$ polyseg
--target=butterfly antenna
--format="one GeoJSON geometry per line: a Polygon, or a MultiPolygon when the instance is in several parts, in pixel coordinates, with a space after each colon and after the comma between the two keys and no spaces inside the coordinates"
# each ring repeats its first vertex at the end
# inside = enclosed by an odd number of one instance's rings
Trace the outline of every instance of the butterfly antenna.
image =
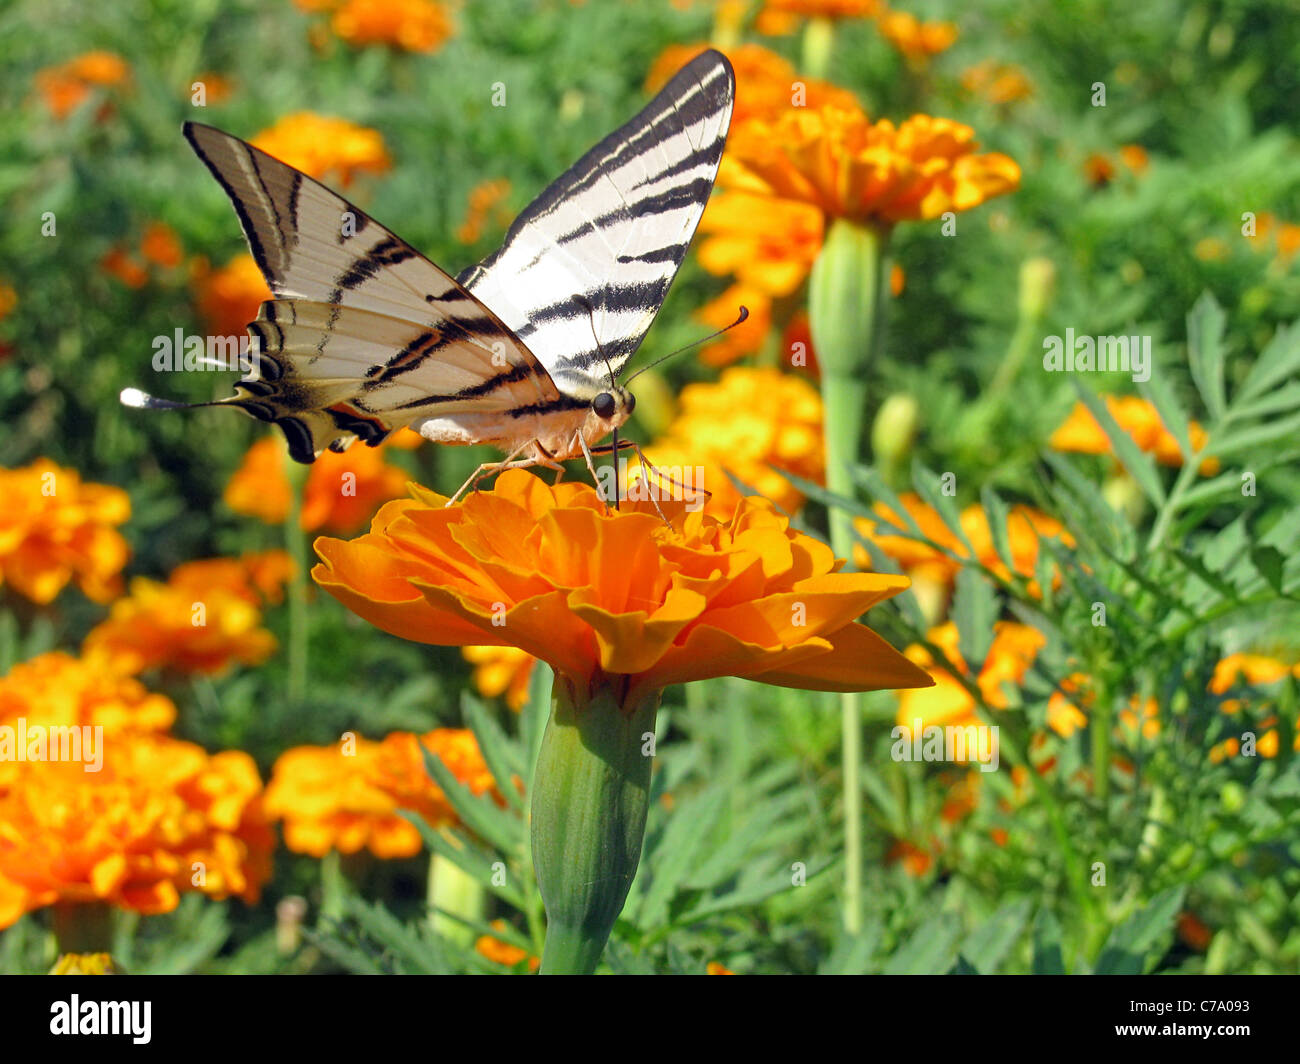
{"type": "Polygon", "coordinates": [[[119,395],[119,401],[125,406],[143,409],[191,409],[204,406],[217,405],[213,403],[188,403],[164,399],[148,394],[137,388],[129,387],[122,389],[119,395]]]}
{"type": "Polygon", "coordinates": [[[636,377],[650,369],[698,345],[709,342],[746,321],[749,315],[748,309],[742,305],[739,309],[738,317],[730,324],[712,333],[694,341],[668,354],[664,355],[647,365],[641,368],[624,382],[624,387],[629,386],[636,377]]]}

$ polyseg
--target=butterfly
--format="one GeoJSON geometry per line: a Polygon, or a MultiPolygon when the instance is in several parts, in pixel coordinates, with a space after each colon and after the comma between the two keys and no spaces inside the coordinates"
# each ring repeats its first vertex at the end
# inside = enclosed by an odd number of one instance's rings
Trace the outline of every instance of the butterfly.
{"type": "Polygon", "coordinates": [[[617,381],[652,324],[686,253],[713,186],[727,136],[734,97],[734,75],[726,56],[710,49],[684,66],[639,114],[593,147],[541,193],[511,224],[501,248],[454,279],[372,218],[310,177],[232,135],[199,123],[185,123],[184,136],[232,202],[253,256],[274,296],[248,325],[252,361],[232,396],[211,403],[181,404],[126,388],[120,399],[129,406],[160,408],[229,405],[281,428],[294,460],[311,463],[326,447],[340,452],[358,439],[373,447],[405,425],[434,442],[457,445],[489,443],[506,453],[505,460],[480,466],[453,499],[484,476],[509,468],[548,466],[582,455],[594,477],[592,447],[623,424],[633,412],[635,397],[617,381]]]}

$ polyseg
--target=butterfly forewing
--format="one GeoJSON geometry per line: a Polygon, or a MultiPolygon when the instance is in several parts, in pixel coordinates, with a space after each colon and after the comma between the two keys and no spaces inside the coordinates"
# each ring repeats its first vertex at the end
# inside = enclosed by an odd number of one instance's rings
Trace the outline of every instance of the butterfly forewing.
{"type": "Polygon", "coordinates": [[[372,218],[309,177],[235,137],[204,125],[187,123],[185,135],[233,202],[253,255],[277,299],[266,305],[249,329],[260,345],[259,367],[250,380],[239,381],[235,404],[283,428],[294,458],[307,462],[333,441],[347,442],[354,436],[376,443],[395,428],[434,414],[499,411],[557,400],[560,393],[524,344],[465,288],[372,218]]]}
{"type": "Polygon", "coordinates": [[[724,147],[734,96],[734,78],[727,58],[710,50],[686,65],[636,117],[595,146],[545,190],[512,224],[501,249],[459,278],[525,342],[566,394],[592,394],[608,384],[609,369],[618,375],[639,346],[667,294],[708,200],[724,147]]]}

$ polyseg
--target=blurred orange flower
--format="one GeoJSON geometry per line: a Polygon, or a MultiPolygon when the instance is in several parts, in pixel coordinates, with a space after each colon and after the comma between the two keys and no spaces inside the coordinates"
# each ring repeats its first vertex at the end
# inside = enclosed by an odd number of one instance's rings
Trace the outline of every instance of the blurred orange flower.
{"type": "MultiPolygon", "coordinates": [[[[123,85],[129,80],[130,70],[126,62],[118,55],[105,51],[92,51],[61,64],[43,69],[36,74],[36,87],[56,119],[66,118],[96,87],[103,88],[123,85]]],[[[107,112],[106,104],[98,116],[101,120],[107,112]]]]}
{"type": "Polygon", "coordinates": [[[796,29],[802,19],[809,18],[844,19],[873,17],[880,11],[881,0],[762,0],[756,23],[757,32],[769,35],[785,35],[796,29]]]}
{"type": "Polygon", "coordinates": [[[444,794],[427,773],[420,744],[438,755],[454,776],[476,796],[494,790],[493,780],[471,731],[443,728],[421,735],[398,731],[377,742],[348,734],[342,743],[326,746],[303,746],[288,750],[277,759],[266,792],[266,811],[272,819],[282,821],[286,846],[293,851],[321,857],[332,850],[353,854],[364,847],[380,858],[413,857],[424,845],[418,829],[398,813],[399,809],[417,813],[433,827],[459,822],[444,794]]]}
{"type": "Polygon", "coordinates": [[[905,220],[933,219],[946,212],[970,209],[993,197],[1013,191],[1019,186],[1020,168],[1011,158],[999,153],[977,154],[973,129],[955,121],[918,114],[897,125],[885,118],[873,124],[861,110],[825,107],[818,110],[795,109],[770,122],[754,120],[733,131],[719,177],[724,187],[814,204],[829,217],[889,225],[905,220]]]}
{"type": "Polygon", "coordinates": [[[751,286],[736,284],[729,287],[715,299],[706,304],[696,312],[696,317],[715,330],[728,329],[720,337],[701,348],[700,358],[706,365],[721,367],[756,353],[761,349],[772,324],[772,298],[765,292],[751,286]],[[735,322],[741,306],[749,311],[747,319],[734,327],[727,329],[735,322]]]}
{"type": "Polygon", "coordinates": [[[1033,95],[1033,87],[1026,74],[1017,66],[992,60],[984,60],[964,72],[961,79],[963,87],[969,92],[983,96],[994,104],[1006,104],[1029,98],[1033,95]]]}
{"type": "Polygon", "coordinates": [[[430,53],[436,50],[454,33],[451,19],[444,5],[428,0],[338,0],[329,4],[299,4],[305,11],[334,9],[329,26],[337,36],[355,47],[382,44],[414,52],[430,53]]]}
{"type": "Polygon", "coordinates": [[[74,761],[25,761],[16,765],[12,785],[0,788],[0,927],[9,925],[25,912],[50,904],[102,902],[149,915],[174,910],[182,891],[197,890],[217,899],[234,895],[253,903],[270,874],[273,838],[261,809],[261,784],[253,758],[237,750],[210,755],[198,746],[159,734],[124,732],[113,738],[112,755],[104,758],[97,773],[74,761]]]}
{"type": "Polygon", "coordinates": [[[273,299],[271,291],[251,254],[245,253],[230,260],[225,266],[212,270],[203,259],[195,263],[194,276],[198,310],[204,321],[208,334],[218,336],[238,336],[244,333],[247,324],[256,318],[261,303],[273,299]]]}
{"type": "Polygon", "coordinates": [[[141,239],[141,253],[146,260],[156,265],[166,268],[172,268],[182,263],[183,251],[178,238],[174,231],[164,223],[155,221],[147,224],[141,239]]]}
{"type": "Polygon", "coordinates": [[[277,645],[273,635],[261,627],[261,610],[251,598],[248,585],[230,587],[220,582],[206,580],[182,566],[166,584],[139,576],[131,581],[130,594],[112,604],[109,617],[90,631],[83,646],[85,658],[114,672],[131,676],[153,667],[205,674],[221,673],[235,663],[255,665],[269,657],[277,645]]]}
{"type": "MultiPolygon", "coordinates": [[[[325,450],[310,467],[305,485],[300,527],[307,531],[351,532],[363,527],[381,503],[404,495],[409,474],[385,461],[383,447],[370,447],[359,443],[342,453],[325,450]]],[[[282,440],[265,436],[250,447],[239,467],[228,482],[223,497],[230,509],[274,525],[288,520],[292,488],[286,471],[287,457],[282,440]]]]}
{"type": "MultiPolygon", "coordinates": [[[[481,935],[475,943],[475,950],[489,960],[508,968],[514,968],[527,958],[529,970],[535,971],[540,965],[540,958],[529,954],[526,950],[510,944],[492,935],[481,935]]],[[[507,928],[504,920],[497,919],[492,922],[493,929],[502,932],[507,928]]]]}
{"type": "MultiPolygon", "coordinates": [[[[690,495],[652,472],[648,483],[663,492],[675,492],[722,520],[729,519],[742,495],[723,470],[727,471],[788,514],[802,506],[803,495],[779,470],[784,470],[817,483],[823,479],[822,402],[816,388],[804,378],[769,368],[733,367],[724,371],[717,383],[698,382],[687,385],[680,394],[680,412],[663,437],[645,449],[649,463],[668,472],[675,470],[682,486],[694,489],[690,495]],[[712,494],[703,498],[694,493],[702,487],[712,494]],[[681,471],[691,471],[689,484],[681,471]]],[[[646,474],[635,457],[627,463],[629,481],[643,480],[646,474]]]]}
{"type": "Polygon", "coordinates": [[[905,577],[843,572],[827,545],[795,531],[764,499],[742,499],[729,523],[668,500],[660,503],[668,525],[650,502],[631,502],[611,511],[591,486],[575,483],[550,484],[522,470],[500,475],[492,491],[475,493],[449,508],[444,497],[413,487],[418,498],[389,503],[378,513],[368,534],[350,542],[321,538],[314,545],[323,562],[313,572],[314,580],[354,612],[391,634],[434,645],[512,644],[551,664],[579,707],[611,676],[620,676],[624,712],[668,685],[724,675],[743,676],[778,685],[821,690],[860,690],[928,683],[924,674],[854,618],[906,587],[905,577]]]}
{"type": "Polygon", "coordinates": [[[958,28],[954,23],[947,21],[931,21],[923,22],[911,13],[883,9],[877,16],[877,26],[882,36],[913,64],[921,64],[951,47],[958,37],[958,28]]]}
{"type": "Polygon", "coordinates": [[[1089,155],[1084,164],[1084,173],[1089,183],[1097,187],[1103,187],[1112,182],[1118,171],[1116,160],[1135,176],[1143,176],[1149,167],[1149,158],[1147,152],[1140,145],[1130,144],[1120,148],[1114,158],[1109,155],[1095,152],[1089,155]]]}
{"type": "Polygon", "coordinates": [[[456,231],[456,237],[461,243],[472,244],[479,240],[489,217],[494,217],[498,225],[507,225],[510,220],[509,213],[502,209],[503,200],[510,194],[511,184],[506,178],[482,181],[470,192],[467,215],[456,231]]]}
{"type": "Polygon", "coordinates": [[[462,648],[462,657],[474,666],[473,683],[481,695],[491,698],[504,696],[510,709],[520,711],[527,700],[532,675],[537,659],[514,646],[467,646],[462,648]]]}
{"type": "Polygon", "coordinates": [[[308,111],[287,115],[252,139],[252,144],[279,160],[319,180],[324,180],[328,176],[346,188],[359,172],[382,174],[390,169],[391,161],[379,132],[343,119],[323,116],[308,111]]]}
{"type": "Polygon", "coordinates": [[[792,295],[806,279],[821,249],[824,233],[824,219],[820,210],[813,204],[732,190],[724,190],[711,198],[699,225],[700,241],[697,254],[702,267],[717,276],[733,275],[743,287],[760,291],[771,298],[792,295]]]}
{"type": "Polygon", "coordinates": [[[1260,212],[1255,221],[1254,231],[1248,238],[1256,250],[1264,251],[1274,247],[1278,264],[1286,266],[1300,249],[1300,225],[1289,223],[1280,223],[1272,213],[1260,212]]]}
{"type": "MultiPolygon", "coordinates": [[[[854,94],[827,81],[801,76],[786,58],[758,44],[742,44],[735,47],[723,49],[732,64],[736,83],[735,98],[732,116],[732,128],[755,118],[770,120],[793,108],[835,106],[852,109],[858,105],[854,94]]],[[[715,46],[705,41],[694,44],[674,44],[667,47],[654,62],[646,79],[646,92],[657,92],[681,68],[701,53],[715,46]]]]}
{"type": "MultiPolygon", "coordinates": [[[[1182,466],[1182,454],[1175,437],[1164,425],[1153,404],[1140,396],[1105,396],[1108,411],[1119,427],[1128,434],[1142,451],[1153,454],[1158,462],[1172,466],[1182,466]]],[[[1090,454],[1110,454],[1112,449],[1109,439],[1086,405],[1079,400],[1066,420],[1053,432],[1048,444],[1058,451],[1090,454]]],[[[1205,445],[1206,434],[1199,424],[1192,420],[1189,426],[1189,440],[1193,451],[1199,453],[1205,445]]],[[[1221,467],[1218,460],[1210,455],[1201,460],[1200,471],[1203,475],[1213,475],[1221,467]]]]}
{"type": "MultiPolygon", "coordinates": [[[[174,723],[177,708],[166,696],[149,692],[137,679],[119,675],[61,651],[51,651],[15,665],[0,681],[0,725],[23,717],[31,724],[56,727],[99,726],[111,734],[126,731],[165,731],[174,723]]],[[[13,763],[0,759],[0,770],[13,763]]],[[[4,783],[5,776],[0,772],[0,788],[4,783]]]]}
{"type": "Polygon", "coordinates": [[[263,602],[278,603],[283,600],[283,588],[293,575],[294,563],[286,550],[275,549],[259,552],[250,552],[236,558],[224,557],[196,560],[180,564],[172,571],[169,581],[171,586],[201,595],[213,588],[225,589],[243,598],[254,606],[260,606],[263,602]]]}
{"type": "MultiPolygon", "coordinates": [[[[956,559],[940,549],[906,536],[886,531],[877,532],[879,524],[863,517],[854,520],[856,531],[897,561],[911,577],[950,587],[970,552],[955,532],[950,531],[938,513],[914,493],[905,493],[899,500],[924,537],[956,554],[956,559]]],[[[1009,508],[1007,523],[1007,541],[1016,574],[1029,580],[1028,591],[1036,597],[1042,596],[1035,577],[1041,538],[1059,538],[1066,547],[1074,547],[1074,539],[1055,518],[1022,504],[1009,508]]],[[[997,553],[987,515],[982,506],[975,504],[964,509],[959,516],[961,529],[975,552],[974,559],[1006,581],[1012,575],[997,553]]],[[[886,505],[878,502],[872,509],[891,525],[906,530],[907,522],[886,505]]],[[[854,553],[858,566],[870,567],[870,554],[859,546],[854,553]]]]}
{"type": "Polygon", "coordinates": [[[38,604],[48,604],[73,580],[94,601],[105,602],[121,592],[120,572],[131,554],[127,542],[115,528],[128,520],[131,510],[129,496],[119,488],[82,481],[76,470],[63,469],[42,457],[26,467],[12,470],[0,469],[0,497],[5,501],[0,511],[0,581],[38,604]]]}
{"type": "Polygon", "coordinates": [[[1293,674],[1300,681],[1300,664],[1289,665],[1271,656],[1252,653],[1234,653],[1217,662],[1208,690],[1212,693],[1221,695],[1240,683],[1249,686],[1269,685],[1293,674]]]}
{"type": "MultiPolygon", "coordinates": [[[[909,659],[930,671],[935,683],[929,689],[900,691],[897,724],[911,729],[919,718],[922,728],[981,724],[974,699],[962,684],[941,664],[936,663],[924,646],[916,645],[905,651],[909,659]]],[[[985,701],[994,708],[1005,708],[1009,702],[1002,685],[1019,686],[1047,639],[1038,629],[1011,621],[999,621],[994,624],[994,637],[976,683],[985,701]]],[[[947,622],[929,631],[928,637],[961,676],[969,676],[970,670],[960,653],[958,629],[953,622],[947,622]]]]}
{"type": "Polygon", "coordinates": [[[148,271],[138,259],[116,245],[104,255],[99,264],[101,270],[128,287],[135,289],[143,287],[148,281],[148,271]]]}

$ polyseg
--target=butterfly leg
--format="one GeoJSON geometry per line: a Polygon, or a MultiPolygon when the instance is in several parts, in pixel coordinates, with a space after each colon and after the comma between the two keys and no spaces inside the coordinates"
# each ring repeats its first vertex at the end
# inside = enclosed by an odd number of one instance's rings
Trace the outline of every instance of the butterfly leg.
{"type": "Polygon", "coordinates": [[[529,468],[538,465],[543,465],[549,468],[562,468],[544,452],[521,459],[517,457],[531,445],[531,441],[510,452],[503,461],[480,464],[477,468],[445,505],[449,507],[457,501],[471,488],[477,489],[477,484],[484,479],[508,469],[529,468]]]}

